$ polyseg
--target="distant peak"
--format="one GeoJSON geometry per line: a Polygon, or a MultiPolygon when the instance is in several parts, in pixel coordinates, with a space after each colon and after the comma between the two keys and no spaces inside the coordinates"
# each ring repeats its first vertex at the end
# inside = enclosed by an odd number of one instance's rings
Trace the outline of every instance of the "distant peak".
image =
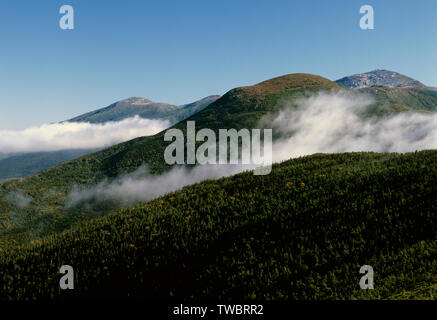
{"type": "Polygon", "coordinates": [[[396,72],[385,69],[376,69],[374,70],[373,70],[367,73],[385,72],[388,73],[394,73],[399,74],[396,72]]]}
{"type": "Polygon", "coordinates": [[[212,95],[208,96],[200,100],[204,100],[211,99],[219,98],[222,96],[218,95],[212,95]]]}
{"type": "Polygon", "coordinates": [[[353,89],[358,89],[368,87],[382,86],[389,87],[397,87],[401,88],[410,87],[426,87],[422,83],[412,78],[406,76],[399,73],[383,69],[377,69],[372,71],[365,73],[351,75],[338,80],[336,82],[353,89]]]}
{"type": "Polygon", "coordinates": [[[131,98],[124,99],[117,102],[117,104],[122,103],[122,104],[139,105],[143,105],[152,103],[154,102],[150,100],[145,98],[139,97],[129,97],[131,98]]]}
{"type": "Polygon", "coordinates": [[[245,89],[256,92],[261,90],[265,93],[270,93],[281,92],[285,90],[296,90],[307,89],[315,87],[328,88],[332,88],[339,87],[336,83],[324,78],[317,75],[302,73],[296,73],[292,74],[288,74],[270,79],[251,86],[241,87],[245,89]]]}

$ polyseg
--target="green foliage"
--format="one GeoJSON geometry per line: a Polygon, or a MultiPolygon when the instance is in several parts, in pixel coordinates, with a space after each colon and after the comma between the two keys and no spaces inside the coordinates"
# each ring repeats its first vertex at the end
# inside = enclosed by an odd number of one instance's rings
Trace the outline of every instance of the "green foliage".
{"type": "Polygon", "coordinates": [[[403,154],[350,153],[327,155],[319,154],[287,161],[274,166],[271,175],[255,176],[249,171],[232,177],[202,182],[165,196],[79,225],[65,232],[20,246],[5,246],[0,252],[0,297],[8,299],[103,297],[161,298],[268,299],[386,299],[411,298],[406,292],[413,292],[422,286],[424,290],[434,283],[437,272],[437,197],[437,150],[403,154]],[[75,290],[60,292],[58,284],[60,265],[71,264],[76,272],[75,290]],[[372,265],[375,271],[375,290],[366,291],[359,289],[360,265],[372,265]]]}
{"type": "MultiPolygon", "coordinates": [[[[215,181],[205,181],[152,201],[128,209],[100,212],[106,216],[95,219],[100,213],[81,210],[71,212],[64,210],[66,196],[73,185],[93,185],[105,177],[113,177],[136,169],[146,161],[153,174],[169,169],[162,156],[167,145],[160,133],[154,136],[138,138],[43,171],[27,178],[0,183],[0,297],[7,299],[90,297],[208,298],[305,299],[395,299],[427,296],[428,289],[435,284],[437,247],[436,235],[437,151],[427,151],[402,155],[393,154],[353,153],[330,155],[317,155],[291,160],[275,166],[269,176],[255,176],[250,172],[215,181]],[[77,278],[76,290],[60,293],[58,283],[60,266],[65,264],[74,266],[77,278]],[[375,268],[375,291],[359,290],[359,267],[366,263],[375,268]],[[5,199],[10,192],[18,192],[33,200],[26,208],[18,208],[5,199]]],[[[206,108],[188,119],[196,121],[196,128],[252,128],[258,125],[261,118],[281,109],[281,99],[292,99],[315,91],[341,89],[339,85],[323,78],[304,74],[295,74],[269,80],[254,86],[233,89],[206,108]]],[[[373,115],[377,115],[387,103],[378,99],[373,115]]],[[[173,127],[185,129],[187,123],[183,121],[173,127]]]]}
{"type": "Polygon", "coordinates": [[[403,88],[381,87],[368,87],[357,90],[360,92],[369,94],[375,97],[380,106],[384,105],[390,108],[381,109],[379,110],[385,114],[391,114],[392,112],[411,111],[423,111],[421,112],[437,111],[437,90],[419,87],[403,88]]]}
{"type": "MultiPolygon", "coordinates": [[[[100,208],[99,212],[82,210],[73,211],[64,209],[68,193],[74,185],[83,186],[93,185],[105,178],[111,179],[121,174],[133,171],[145,162],[152,173],[160,173],[170,168],[164,161],[164,151],[168,143],[163,140],[164,131],[153,136],[137,138],[101,151],[93,153],[45,170],[30,177],[0,184],[0,245],[8,243],[21,243],[65,230],[75,223],[111,212],[109,208],[100,208]],[[5,200],[8,194],[17,191],[33,199],[28,207],[17,209],[5,200]],[[12,223],[16,216],[20,216],[19,223],[12,223]]],[[[272,115],[283,108],[283,101],[288,101],[322,90],[328,91],[342,89],[339,84],[317,76],[305,74],[291,74],[262,82],[257,85],[232,89],[222,97],[186,120],[172,126],[185,131],[187,120],[195,120],[197,129],[210,128],[216,131],[222,128],[252,128],[260,126],[260,120],[272,115]]],[[[387,107],[384,101],[378,100],[376,104],[369,107],[367,116],[381,116],[397,111],[410,109],[387,107]]],[[[186,105],[191,110],[196,106],[186,105]]]]}
{"type": "MultiPolygon", "coordinates": [[[[0,245],[9,242],[15,242],[20,243],[64,230],[78,221],[93,218],[99,213],[78,211],[74,212],[63,210],[67,195],[73,185],[84,186],[94,184],[104,178],[112,178],[124,173],[133,171],[146,162],[151,173],[159,173],[171,168],[164,162],[164,150],[169,143],[164,141],[164,131],[153,136],[141,137],[92,154],[87,155],[48,169],[27,178],[6,182],[0,185],[0,245]],[[12,191],[18,191],[33,199],[29,206],[19,210],[5,200],[6,196],[12,191]],[[20,224],[11,224],[11,217],[15,214],[20,214],[20,224]]],[[[283,107],[281,100],[320,90],[340,89],[340,85],[321,77],[305,74],[292,74],[268,80],[253,86],[232,89],[222,97],[201,111],[174,126],[185,131],[187,120],[196,120],[196,129],[209,128],[215,130],[223,128],[233,128],[237,129],[257,127],[261,118],[267,114],[278,110],[283,107]]],[[[109,212],[104,209],[102,213],[109,212]]]]}

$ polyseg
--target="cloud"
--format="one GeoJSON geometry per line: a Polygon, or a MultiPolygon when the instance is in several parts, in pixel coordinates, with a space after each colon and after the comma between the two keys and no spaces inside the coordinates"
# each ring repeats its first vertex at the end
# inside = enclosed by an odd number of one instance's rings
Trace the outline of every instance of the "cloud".
{"type": "Polygon", "coordinates": [[[6,200],[10,203],[21,209],[25,208],[26,207],[32,202],[32,198],[30,197],[28,197],[19,192],[13,191],[12,191],[6,196],[6,200]]]}
{"type": "Polygon", "coordinates": [[[152,119],[144,119],[137,116],[116,122],[109,122],[102,124],[93,124],[85,122],[68,122],[49,124],[27,128],[22,130],[0,130],[0,152],[4,153],[25,152],[54,151],[68,149],[91,149],[105,147],[126,141],[141,136],[146,136],[155,134],[169,127],[170,123],[166,120],[152,119]]]}
{"type": "Polygon", "coordinates": [[[407,152],[419,150],[437,148],[437,113],[429,114],[414,112],[405,112],[382,118],[363,118],[362,113],[374,102],[369,96],[347,93],[349,92],[333,92],[329,93],[319,93],[309,97],[300,99],[294,102],[287,102],[288,107],[283,109],[272,122],[273,131],[288,137],[276,141],[273,147],[274,162],[282,161],[290,158],[318,153],[336,153],[356,151],[393,152],[407,152]]]}
{"type": "Polygon", "coordinates": [[[174,168],[160,175],[151,175],[148,170],[147,166],[143,165],[133,172],[119,176],[111,182],[105,180],[93,187],[89,188],[84,188],[74,187],[68,196],[66,208],[68,209],[81,206],[90,207],[105,204],[122,207],[153,199],[170,192],[175,191],[185,186],[209,179],[214,179],[232,175],[246,170],[250,170],[254,168],[253,166],[243,165],[213,165],[208,164],[190,168],[179,166],[174,168]]]}
{"type": "MultiPolygon", "coordinates": [[[[402,113],[379,119],[362,117],[363,112],[374,102],[372,98],[360,94],[345,92],[333,92],[329,93],[320,93],[296,100],[285,101],[285,107],[275,116],[269,115],[270,120],[262,119],[263,127],[272,128],[274,133],[281,135],[273,144],[273,161],[278,162],[301,156],[317,153],[335,153],[357,151],[402,152],[437,148],[437,114],[425,114],[413,112],[402,113]]],[[[83,205],[90,206],[107,203],[125,206],[153,199],[191,184],[205,180],[229,176],[247,170],[252,170],[255,166],[231,165],[200,165],[190,169],[181,166],[159,175],[151,175],[145,165],[131,173],[120,176],[112,181],[105,180],[93,187],[80,189],[76,186],[69,194],[67,207],[70,208],[83,205]]]]}

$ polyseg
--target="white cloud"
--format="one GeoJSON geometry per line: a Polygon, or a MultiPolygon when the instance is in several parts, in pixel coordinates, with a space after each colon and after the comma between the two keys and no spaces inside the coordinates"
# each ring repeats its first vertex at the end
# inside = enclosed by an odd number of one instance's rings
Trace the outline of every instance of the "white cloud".
{"type": "Polygon", "coordinates": [[[74,187],[68,196],[67,208],[71,208],[80,205],[91,206],[94,204],[104,203],[114,205],[127,206],[136,203],[153,199],[170,192],[175,191],[185,186],[209,179],[214,179],[232,175],[246,170],[250,170],[254,168],[253,166],[243,165],[216,165],[206,164],[189,169],[186,167],[179,166],[160,175],[150,175],[146,166],[142,166],[133,172],[122,175],[110,182],[106,180],[91,188],[82,188],[74,187]]]}
{"type": "MultiPolygon", "coordinates": [[[[273,159],[275,163],[292,158],[321,152],[326,153],[334,153],[355,151],[402,152],[437,148],[437,114],[424,114],[412,112],[399,114],[381,119],[365,119],[359,115],[374,101],[368,96],[353,94],[346,92],[333,92],[329,93],[319,93],[307,98],[285,102],[286,106],[269,124],[274,133],[282,133],[285,138],[277,140],[273,145],[273,159]]],[[[184,186],[205,180],[228,176],[247,170],[251,170],[255,166],[231,165],[200,165],[190,170],[184,167],[176,167],[171,170],[160,175],[150,175],[144,166],[131,173],[123,175],[110,182],[106,180],[93,187],[81,189],[75,188],[70,192],[68,206],[73,207],[77,205],[89,205],[100,203],[114,202],[124,206],[153,199],[167,193],[179,189],[184,186]]]]}
{"type": "Polygon", "coordinates": [[[277,141],[273,147],[274,161],[280,161],[295,157],[317,153],[335,153],[357,151],[396,152],[406,152],[427,149],[437,149],[437,113],[429,114],[414,112],[406,112],[379,119],[374,118],[366,119],[360,115],[374,101],[367,96],[354,94],[346,92],[333,92],[329,93],[319,93],[308,98],[301,99],[294,103],[294,107],[285,108],[275,119],[272,124],[274,132],[280,132],[290,137],[277,141]]]}
{"type": "Polygon", "coordinates": [[[6,196],[6,200],[10,203],[21,209],[25,208],[26,207],[32,202],[32,198],[24,195],[20,192],[15,191],[8,193],[8,195],[6,196]]]}
{"type": "Polygon", "coordinates": [[[166,120],[152,119],[144,119],[137,116],[116,122],[109,122],[102,124],[96,124],[77,122],[67,122],[41,125],[19,130],[0,130],[0,152],[4,153],[23,152],[54,151],[66,149],[89,149],[105,147],[126,141],[141,136],[146,136],[155,134],[169,127],[170,123],[166,120]]]}

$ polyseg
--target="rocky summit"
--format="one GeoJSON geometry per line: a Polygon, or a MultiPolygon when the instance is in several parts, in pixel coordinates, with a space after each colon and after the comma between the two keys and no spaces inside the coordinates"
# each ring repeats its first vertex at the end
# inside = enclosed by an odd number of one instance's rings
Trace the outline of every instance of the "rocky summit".
{"type": "Polygon", "coordinates": [[[375,70],[367,73],[357,74],[345,77],[338,80],[336,82],[350,88],[354,89],[358,89],[362,88],[379,86],[404,88],[409,87],[426,87],[421,82],[398,73],[386,70],[375,70]]]}

